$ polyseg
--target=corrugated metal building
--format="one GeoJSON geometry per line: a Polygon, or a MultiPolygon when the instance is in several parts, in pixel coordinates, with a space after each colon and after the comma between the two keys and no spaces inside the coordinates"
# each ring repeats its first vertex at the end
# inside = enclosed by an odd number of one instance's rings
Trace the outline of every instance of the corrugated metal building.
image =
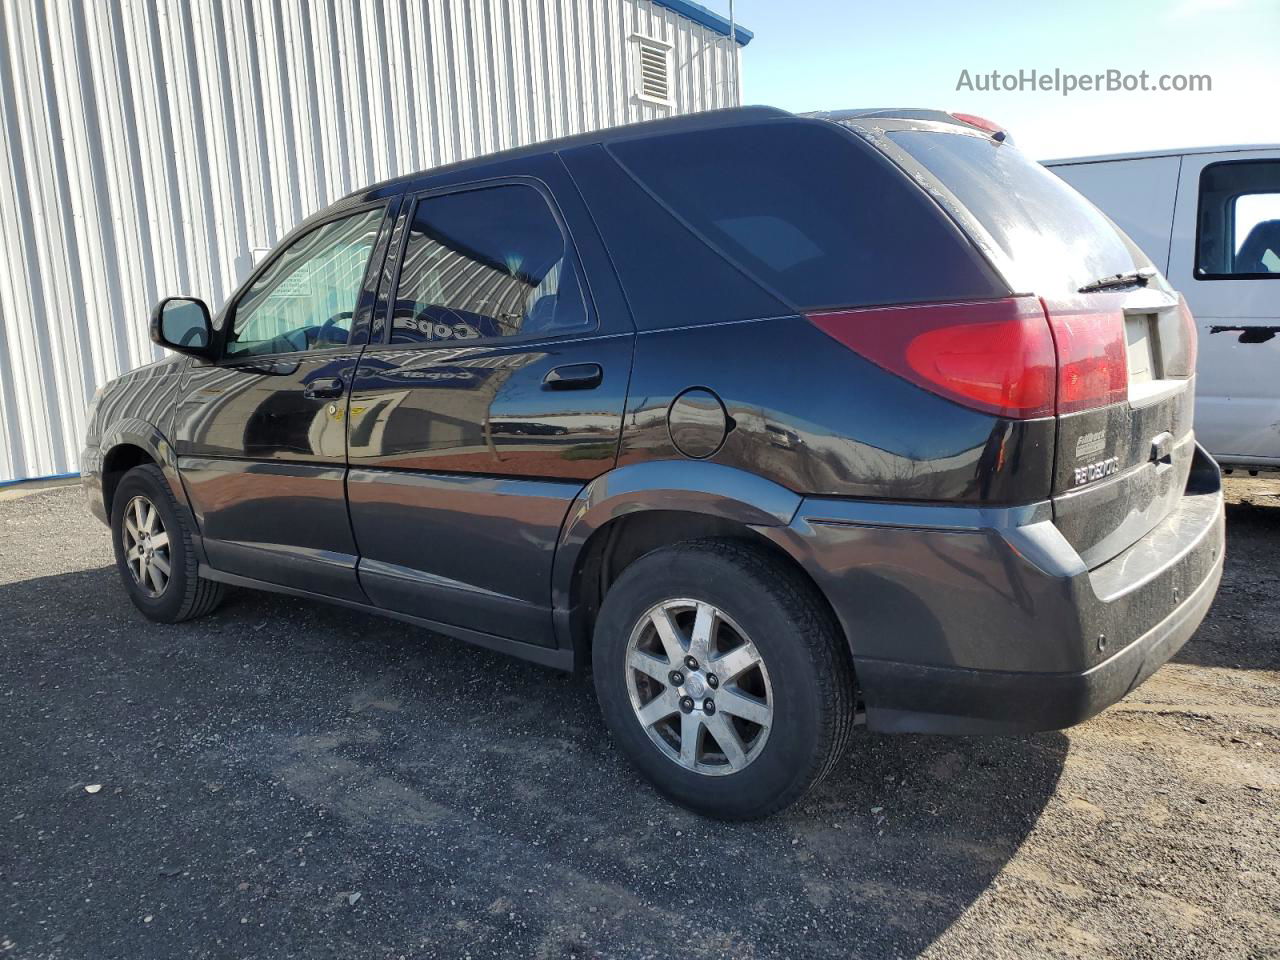
{"type": "Polygon", "coordinates": [[[161,355],[146,336],[150,305],[165,295],[187,293],[218,305],[246,275],[255,258],[310,213],[358,187],[392,176],[525,143],[622,123],[737,104],[737,53],[752,35],[739,27],[734,44],[726,20],[687,0],[355,0],[6,0],[0,4],[0,121],[6,166],[0,187],[0,482],[76,472],[86,404],[99,384],[161,355]]]}

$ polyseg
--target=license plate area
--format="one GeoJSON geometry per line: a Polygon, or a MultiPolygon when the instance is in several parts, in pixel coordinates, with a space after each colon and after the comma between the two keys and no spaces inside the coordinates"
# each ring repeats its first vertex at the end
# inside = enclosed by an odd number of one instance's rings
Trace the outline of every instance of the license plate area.
{"type": "Polygon", "coordinates": [[[1128,395],[1131,406],[1144,406],[1156,402],[1185,388],[1185,379],[1166,379],[1161,348],[1162,326],[1166,328],[1163,332],[1169,335],[1168,324],[1162,324],[1160,314],[1153,312],[1125,313],[1124,320],[1129,388],[1128,395]]]}
{"type": "Polygon", "coordinates": [[[1129,384],[1134,385],[1148,384],[1153,381],[1163,379],[1160,364],[1158,330],[1157,318],[1155,314],[1144,313],[1125,316],[1125,328],[1128,363],[1129,384]]]}

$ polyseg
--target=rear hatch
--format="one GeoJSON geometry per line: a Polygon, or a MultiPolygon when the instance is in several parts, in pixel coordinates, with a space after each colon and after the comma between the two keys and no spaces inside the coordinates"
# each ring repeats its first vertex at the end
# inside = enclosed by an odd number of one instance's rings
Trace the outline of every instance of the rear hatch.
{"type": "Polygon", "coordinates": [[[968,127],[926,121],[865,119],[847,124],[880,147],[939,202],[983,251],[1017,296],[1034,297],[1042,305],[1052,336],[1058,365],[1054,409],[1057,424],[1052,489],[1056,524],[1091,569],[1116,556],[1155,527],[1176,505],[1185,487],[1194,451],[1192,414],[1195,331],[1184,302],[1126,235],[1080,194],[997,135],[968,127]]]}

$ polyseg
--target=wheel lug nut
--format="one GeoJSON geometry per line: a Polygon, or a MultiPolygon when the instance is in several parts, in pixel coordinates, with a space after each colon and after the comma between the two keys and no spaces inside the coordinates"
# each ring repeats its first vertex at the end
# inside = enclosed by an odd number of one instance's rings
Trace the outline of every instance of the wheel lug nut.
{"type": "Polygon", "coordinates": [[[703,701],[703,710],[706,714],[710,715],[715,713],[715,705],[713,699],[709,697],[703,701]]]}
{"type": "Polygon", "coordinates": [[[679,670],[673,671],[669,674],[669,679],[672,685],[677,687],[683,685],[685,677],[679,670]]]}
{"type": "Polygon", "coordinates": [[[718,688],[718,677],[714,674],[707,674],[707,682],[709,686],[713,689],[718,688]]]}
{"type": "Polygon", "coordinates": [[[679,704],[682,711],[687,714],[693,710],[694,706],[694,700],[690,697],[686,696],[681,698],[679,704]]]}
{"type": "Polygon", "coordinates": [[[692,656],[686,656],[684,663],[689,670],[697,670],[698,666],[696,659],[692,656]]]}

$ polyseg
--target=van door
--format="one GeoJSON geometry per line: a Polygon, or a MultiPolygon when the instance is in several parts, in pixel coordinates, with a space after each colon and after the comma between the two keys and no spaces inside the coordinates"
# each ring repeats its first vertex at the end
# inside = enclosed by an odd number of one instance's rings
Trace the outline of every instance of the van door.
{"type": "Polygon", "coordinates": [[[396,280],[387,294],[379,343],[371,343],[358,364],[348,427],[350,516],[360,554],[359,581],[373,602],[385,608],[507,639],[553,646],[550,575],[557,536],[569,506],[585,484],[616,463],[634,336],[629,315],[599,311],[573,238],[596,244],[589,222],[568,223],[546,180],[564,170],[553,156],[543,176],[502,178],[448,187],[413,197],[396,280]]]}
{"type": "Polygon", "coordinates": [[[219,571],[345,599],[364,600],[355,573],[356,556],[345,504],[345,424],[348,395],[376,292],[376,261],[385,249],[389,225],[386,200],[327,219],[291,240],[262,267],[221,316],[221,358],[216,364],[195,363],[189,366],[175,419],[174,438],[181,477],[195,512],[209,563],[219,571]]]}
{"type": "Polygon", "coordinates": [[[1225,466],[1280,467],[1280,294],[1280,150],[1250,150],[1183,156],[1168,276],[1186,298],[1198,325],[1196,432],[1202,444],[1225,466]]]}
{"type": "Polygon", "coordinates": [[[1171,155],[1094,161],[1086,159],[1070,163],[1056,162],[1045,165],[1096,205],[1132,239],[1161,271],[1168,275],[1170,238],[1178,185],[1181,156],[1171,155]]]}

